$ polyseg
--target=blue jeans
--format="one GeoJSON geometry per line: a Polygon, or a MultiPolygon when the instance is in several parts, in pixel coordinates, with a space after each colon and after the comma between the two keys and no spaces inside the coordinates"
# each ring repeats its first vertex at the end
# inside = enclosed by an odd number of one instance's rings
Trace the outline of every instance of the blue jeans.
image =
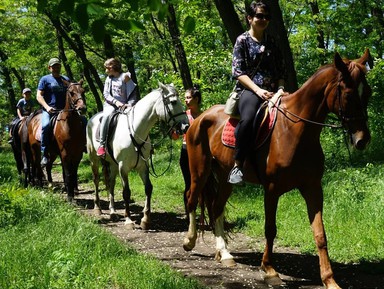
{"type": "Polygon", "coordinates": [[[48,151],[48,147],[50,143],[51,136],[52,130],[50,126],[50,120],[53,115],[50,115],[47,111],[43,110],[42,112],[41,121],[42,128],[41,143],[41,151],[43,155],[43,156],[47,156],[48,151]]]}

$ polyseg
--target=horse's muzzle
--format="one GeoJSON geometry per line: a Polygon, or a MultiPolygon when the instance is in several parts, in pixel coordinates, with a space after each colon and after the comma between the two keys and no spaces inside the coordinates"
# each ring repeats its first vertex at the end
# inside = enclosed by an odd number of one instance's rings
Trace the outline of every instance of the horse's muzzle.
{"type": "Polygon", "coordinates": [[[87,110],[87,109],[86,105],[79,107],[76,109],[79,113],[79,114],[83,115],[87,110]]]}
{"type": "Polygon", "coordinates": [[[190,125],[187,123],[182,123],[181,126],[181,131],[184,135],[186,133],[189,128],[190,125]]]}
{"type": "Polygon", "coordinates": [[[369,143],[371,139],[370,132],[368,131],[360,131],[353,134],[351,134],[351,142],[354,147],[358,150],[362,150],[366,148],[367,144],[369,143]]]}

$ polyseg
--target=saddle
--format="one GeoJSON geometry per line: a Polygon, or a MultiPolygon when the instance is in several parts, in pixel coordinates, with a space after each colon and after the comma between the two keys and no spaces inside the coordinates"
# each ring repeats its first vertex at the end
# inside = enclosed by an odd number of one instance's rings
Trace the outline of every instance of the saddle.
{"type": "MultiPolygon", "coordinates": [[[[281,94],[276,93],[271,100],[264,102],[259,109],[256,115],[257,120],[260,124],[255,140],[256,149],[263,145],[272,132],[277,116],[277,109],[281,101],[281,94]]],[[[235,130],[237,125],[239,121],[239,118],[228,117],[224,125],[221,137],[222,142],[225,146],[233,148],[235,147],[236,138],[235,135],[235,130]]]]}

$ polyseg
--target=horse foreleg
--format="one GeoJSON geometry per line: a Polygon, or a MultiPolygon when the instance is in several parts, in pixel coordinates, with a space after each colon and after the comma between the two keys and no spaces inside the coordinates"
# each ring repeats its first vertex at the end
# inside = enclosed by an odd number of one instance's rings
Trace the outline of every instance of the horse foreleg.
{"type": "MultiPolygon", "coordinates": [[[[101,206],[100,206],[99,187],[100,178],[99,171],[99,165],[98,161],[94,160],[90,162],[92,163],[91,164],[92,174],[95,192],[94,201],[94,210],[95,214],[100,215],[102,214],[101,206]]],[[[93,158],[96,158],[96,156],[93,156],[93,158]]]]}
{"type": "Polygon", "coordinates": [[[153,190],[153,186],[151,182],[149,176],[149,172],[147,168],[144,173],[140,175],[145,187],[145,192],[146,196],[145,203],[143,210],[143,217],[141,221],[140,225],[143,230],[148,230],[151,222],[150,216],[151,212],[151,198],[153,190]]]}
{"type": "Polygon", "coordinates": [[[340,288],[334,279],[334,277],[328,253],[326,235],[325,231],[322,217],[323,207],[323,192],[320,183],[317,188],[308,190],[301,190],[301,193],[305,200],[307,205],[308,215],[313,233],[314,238],[318,252],[319,257],[320,269],[320,273],[323,284],[325,285],[327,289],[340,289],[340,288]]]}
{"type": "Polygon", "coordinates": [[[215,223],[214,232],[216,240],[216,251],[215,260],[221,262],[221,264],[227,267],[232,267],[236,265],[236,263],[233,258],[233,256],[232,256],[227,248],[227,242],[225,237],[224,224],[224,213],[223,213],[216,219],[215,223]]]}
{"type": "Polygon", "coordinates": [[[125,207],[125,219],[126,217],[125,224],[128,229],[133,229],[135,228],[134,223],[131,218],[129,204],[130,199],[131,195],[131,192],[128,179],[128,173],[122,171],[122,168],[120,168],[120,176],[122,180],[123,184],[123,196],[125,207]]]}
{"type": "Polygon", "coordinates": [[[282,281],[272,265],[273,253],[273,246],[277,231],[276,222],[276,216],[278,201],[278,196],[270,191],[266,190],[264,196],[265,222],[265,230],[266,244],[263,255],[262,259],[261,268],[266,274],[264,278],[266,282],[270,285],[277,285],[282,284],[282,281]]]}
{"type": "MultiPolygon", "coordinates": [[[[117,213],[115,209],[115,200],[114,191],[116,179],[117,171],[117,167],[114,165],[109,164],[109,168],[108,171],[109,175],[107,185],[109,193],[109,203],[110,217],[113,219],[117,217],[117,213]]],[[[123,181],[123,191],[125,186],[124,183],[124,179],[123,181]]]]}

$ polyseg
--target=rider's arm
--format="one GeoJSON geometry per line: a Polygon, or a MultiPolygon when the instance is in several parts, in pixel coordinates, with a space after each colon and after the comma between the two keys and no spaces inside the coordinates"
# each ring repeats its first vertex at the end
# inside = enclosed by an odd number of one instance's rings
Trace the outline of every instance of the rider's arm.
{"type": "Polygon", "coordinates": [[[36,99],[43,108],[48,112],[53,109],[53,108],[48,105],[45,100],[43,94],[44,96],[44,91],[40,90],[37,90],[37,94],[36,99]]]}

